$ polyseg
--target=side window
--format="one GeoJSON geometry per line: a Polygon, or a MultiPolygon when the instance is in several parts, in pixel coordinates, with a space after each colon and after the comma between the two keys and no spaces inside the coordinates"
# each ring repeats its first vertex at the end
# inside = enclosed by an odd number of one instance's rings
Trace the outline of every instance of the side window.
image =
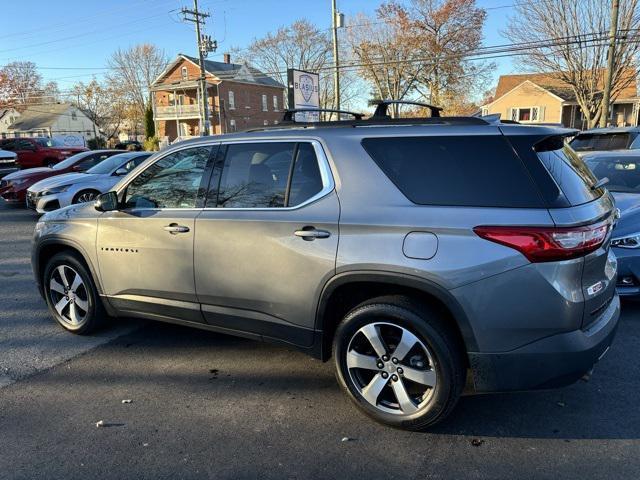
{"type": "Polygon", "coordinates": [[[300,143],[298,148],[292,176],[287,206],[296,206],[306,201],[321,191],[323,187],[322,179],[316,155],[313,146],[309,143],[300,143]]]}
{"type": "Polygon", "coordinates": [[[0,148],[8,151],[12,151],[16,150],[16,141],[12,140],[8,140],[0,144],[0,148]]]}
{"type": "Polygon", "coordinates": [[[218,207],[227,208],[266,208],[283,207],[285,203],[285,194],[295,146],[295,142],[269,143],[271,142],[259,143],[233,144],[228,147],[223,168],[218,195],[218,207]]]}
{"type": "Polygon", "coordinates": [[[33,144],[27,140],[18,140],[16,146],[16,150],[33,150],[35,149],[33,144]]]}
{"type": "Polygon", "coordinates": [[[86,170],[94,166],[104,159],[108,158],[108,154],[96,154],[88,157],[83,160],[76,165],[78,170],[86,170]]]}
{"type": "Polygon", "coordinates": [[[288,142],[276,143],[267,142],[263,143],[232,144],[227,148],[218,195],[218,207],[227,208],[279,208],[299,205],[320,192],[323,187],[322,178],[314,148],[310,143],[298,143],[288,142]]]}
{"type": "MultiPolygon", "coordinates": [[[[147,168],[142,172],[128,185],[125,196],[125,208],[194,208],[203,174],[211,151],[211,147],[196,147],[175,152],[164,157],[147,168]]],[[[139,163],[145,159],[144,157],[139,159],[139,163]]],[[[134,159],[130,163],[135,163],[138,159],[134,159]]]]}

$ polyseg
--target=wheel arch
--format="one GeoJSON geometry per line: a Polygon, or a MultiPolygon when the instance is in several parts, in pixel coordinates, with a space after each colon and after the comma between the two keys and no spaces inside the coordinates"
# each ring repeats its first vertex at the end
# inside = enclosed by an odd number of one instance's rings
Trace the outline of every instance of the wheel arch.
{"type": "Polygon", "coordinates": [[[467,315],[454,297],[441,286],[423,278],[396,272],[358,271],[339,274],[331,278],[325,285],[320,296],[316,312],[315,327],[318,337],[315,350],[321,360],[326,361],[331,357],[331,346],[337,325],[346,313],[360,303],[370,298],[392,294],[404,295],[437,308],[448,318],[466,352],[477,350],[477,343],[467,315]]]}
{"type": "Polygon", "coordinates": [[[72,240],[56,238],[40,241],[35,250],[32,259],[34,272],[40,293],[43,294],[42,278],[46,262],[52,257],[58,253],[66,251],[76,254],[87,266],[91,274],[99,294],[103,293],[98,272],[83,247],[72,240]]]}

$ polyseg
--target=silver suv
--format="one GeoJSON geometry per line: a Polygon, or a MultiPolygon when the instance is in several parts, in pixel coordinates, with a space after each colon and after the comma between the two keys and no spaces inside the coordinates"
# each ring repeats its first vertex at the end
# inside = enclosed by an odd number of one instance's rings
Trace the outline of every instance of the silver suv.
{"type": "Polygon", "coordinates": [[[158,320],[291,345],[324,361],[333,357],[339,383],[361,410],[382,423],[408,429],[422,429],[444,419],[453,409],[466,384],[478,393],[555,387],[570,384],[587,373],[610,346],[617,327],[620,305],[615,292],[616,260],[609,247],[615,211],[612,199],[563,139],[576,131],[550,127],[514,125],[478,118],[374,119],[285,125],[278,128],[184,141],[152,156],[92,204],[75,205],[44,215],[36,226],[32,261],[36,280],[54,318],[64,328],[76,334],[88,334],[108,318],[120,316],[158,320]]]}

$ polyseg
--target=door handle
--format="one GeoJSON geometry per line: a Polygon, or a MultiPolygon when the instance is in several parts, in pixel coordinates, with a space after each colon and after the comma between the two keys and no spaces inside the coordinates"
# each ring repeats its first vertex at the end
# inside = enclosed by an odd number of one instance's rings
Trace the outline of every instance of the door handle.
{"type": "Polygon", "coordinates": [[[323,230],[317,230],[312,227],[305,227],[304,229],[295,231],[294,235],[303,239],[309,241],[313,240],[317,238],[327,238],[330,236],[330,232],[323,230]]]}
{"type": "Polygon", "coordinates": [[[168,225],[163,227],[164,230],[174,235],[180,233],[185,233],[190,231],[189,227],[181,225],[179,225],[175,223],[172,223],[168,225]]]}

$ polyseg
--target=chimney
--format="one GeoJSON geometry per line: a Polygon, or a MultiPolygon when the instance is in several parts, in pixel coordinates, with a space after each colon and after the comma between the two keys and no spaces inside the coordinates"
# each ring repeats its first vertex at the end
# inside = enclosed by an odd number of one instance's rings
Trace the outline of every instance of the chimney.
{"type": "Polygon", "coordinates": [[[224,59],[224,63],[229,64],[231,63],[231,55],[228,53],[224,53],[223,57],[224,59]]]}

